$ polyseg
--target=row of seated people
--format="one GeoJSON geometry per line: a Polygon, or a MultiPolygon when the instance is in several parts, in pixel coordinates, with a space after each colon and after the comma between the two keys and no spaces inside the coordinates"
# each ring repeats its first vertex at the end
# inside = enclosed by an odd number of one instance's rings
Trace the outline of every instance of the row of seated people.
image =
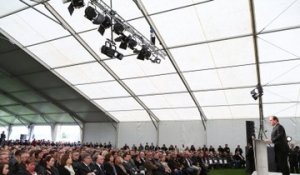
{"type": "Polygon", "coordinates": [[[64,147],[54,147],[50,146],[40,147],[30,145],[32,146],[18,146],[1,148],[0,155],[0,165],[4,164],[9,165],[9,174],[18,175],[27,175],[35,173],[39,175],[62,175],[66,174],[75,175],[151,175],[206,175],[210,168],[229,167],[237,165],[237,158],[234,156],[227,155],[227,157],[213,152],[205,152],[201,150],[197,151],[191,151],[187,150],[183,152],[171,151],[154,151],[150,150],[146,151],[140,151],[125,149],[115,149],[83,147],[72,147],[68,146],[64,147]]]}
{"type": "Polygon", "coordinates": [[[16,139],[18,140],[4,140],[2,146],[8,145],[7,146],[21,145],[24,146],[50,146],[55,147],[64,146],[79,147],[83,146],[92,147],[98,148],[96,147],[103,148],[107,148],[109,149],[113,147],[111,143],[111,142],[106,143],[105,141],[104,143],[98,142],[93,143],[91,142],[81,143],[80,141],[76,142],[60,142],[62,141],[56,142],[52,141],[43,139],[39,140],[33,139],[32,141],[26,140],[22,140],[16,139]]]}
{"type": "MultiPolygon", "coordinates": [[[[111,143],[112,142],[105,143],[98,142],[92,143],[94,142],[89,142],[81,143],[80,141],[76,142],[57,142],[41,139],[43,140],[37,140],[33,139],[32,141],[26,140],[5,140],[3,144],[4,145],[12,146],[17,145],[21,145],[30,146],[28,145],[37,146],[50,146],[54,147],[65,146],[79,147],[84,146],[96,148],[106,148],[110,149],[113,147],[111,143]]],[[[208,149],[205,144],[203,147],[198,147],[198,149],[196,149],[194,145],[189,146],[185,146],[183,143],[180,148],[179,146],[170,144],[168,148],[165,144],[162,144],[162,146],[156,145],[155,147],[153,143],[150,144],[150,146],[147,142],[144,146],[142,143],[137,147],[134,143],[130,148],[126,143],[122,148],[123,149],[130,149],[138,151],[154,150],[156,151],[161,150],[165,151],[170,150],[170,151],[175,150],[177,151],[188,150],[192,151],[201,150],[205,152],[207,151],[215,153],[216,152],[222,153],[226,152],[227,154],[231,153],[230,149],[226,143],[224,147],[223,148],[220,144],[216,150],[211,144],[208,149]]],[[[240,145],[237,145],[235,152],[239,151],[241,155],[242,153],[243,155],[243,151],[240,147],[240,145]]]]}

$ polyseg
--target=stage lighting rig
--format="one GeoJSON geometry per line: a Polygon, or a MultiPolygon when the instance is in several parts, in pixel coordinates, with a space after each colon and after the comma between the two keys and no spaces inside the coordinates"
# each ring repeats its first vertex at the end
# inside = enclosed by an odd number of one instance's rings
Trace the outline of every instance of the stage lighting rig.
{"type": "MultiPolygon", "coordinates": [[[[111,7],[107,5],[104,1],[100,0],[90,0],[90,4],[94,5],[95,6],[101,10],[108,16],[109,16],[112,22],[112,26],[113,32],[120,36],[115,39],[116,43],[117,42],[121,41],[120,48],[125,49],[128,47],[132,49],[133,50],[136,46],[143,47],[143,46],[147,47],[147,53],[149,52],[151,57],[151,54],[157,56],[151,60],[156,60],[151,62],[157,63],[161,61],[156,61],[158,60],[165,59],[166,53],[162,50],[155,46],[155,34],[152,28],[151,33],[151,41],[148,39],[132,26],[118,14],[118,13],[111,9],[111,7]]],[[[138,56],[141,60],[143,54],[142,54],[138,56]]],[[[141,49],[142,50],[138,50],[138,52],[142,51],[142,53],[145,51],[141,49]]],[[[143,59],[147,59],[147,57],[143,57],[143,59]]]]}

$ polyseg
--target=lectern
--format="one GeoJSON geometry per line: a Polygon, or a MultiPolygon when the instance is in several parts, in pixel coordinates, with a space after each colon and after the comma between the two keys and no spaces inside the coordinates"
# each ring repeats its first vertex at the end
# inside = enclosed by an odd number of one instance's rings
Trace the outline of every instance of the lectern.
{"type": "Polygon", "coordinates": [[[267,175],[268,173],[268,158],[267,147],[267,143],[265,141],[257,139],[253,139],[253,144],[254,152],[255,162],[256,174],[259,175],[267,175]]]}

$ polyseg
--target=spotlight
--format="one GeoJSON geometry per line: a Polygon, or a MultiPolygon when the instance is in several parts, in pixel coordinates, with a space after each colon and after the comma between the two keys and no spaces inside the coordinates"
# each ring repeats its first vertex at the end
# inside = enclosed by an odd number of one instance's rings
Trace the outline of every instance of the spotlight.
{"type": "Polygon", "coordinates": [[[133,50],[135,49],[133,48],[137,46],[137,41],[135,40],[130,36],[129,36],[128,40],[127,44],[128,42],[128,47],[133,50]]]}
{"type": "Polygon", "coordinates": [[[74,10],[74,8],[80,8],[84,6],[84,0],[63,0],[63,3],[66,3],[71,1],[70,5],[68,6],[68,10],[71,16],[73,14],[74,10]]]}
{"type": "Polygon", "coordinates": [[[125,29],[123,24],[121,22],[121,20],[120,22],[117,18],[115,21],[116,21],[114,25],[113,26],[113,31],[117,34],[119,35],[123,33],[124,29],[125,29]]]}
{"type": "Polygon", "coordinates": [[[126,47],[128,47],[133,50],[135,49],[133,48],[137,46],[137,42],[131,35],[127,36],[125,36],[122,32],[121,36],[120,36],[116,38],[115,39],[116,42],[121,42],[120,46],[119,47],[125,50],[128,48],[126,47]]]}
{"type": "Polygon", "coordinates": [[[263,90],[261,86],[262,85],[257,85],[255,89],[254,89],[250,92],[254,100],[257,100],[257,98],[262,96],[263,94],[263,90]]]}
{"type": "Polygon", "coordinates": [[[84,6],[84,0],[71,0],[72,4],[74,8],[80,8],[84,6]]]}
{"type": "Polygon", "coordinates": [[[111,25],[111,20],[107,15],[103,15],[95,10],[93,7],[89,6],[85,9],[85,17],[93,22],[93,24],[100,24],[99,28],[98,30],[101,35],[103,35],[105,31],[105,29],[109,28],[111,25]]]}
{"type": "Polygon", "coordinates": [[[139,52],[137,58],[137,59],[142,60],[148,59],[147,60],[151,57],[151,53],[148,48],[147,46],[146,48],[145,44],[140,51],[136,50],[135,49],[135,53],[139,52]]]}
{"type": "Polygon", "coordinates": [[[96,18],[97,14],[96,10],[90,6],[88,6],[85,10],[85,17],[90,20],[92,21],[93,20],[96,18]]]}
{"type": "Polygon", "coordinates": [[[101,24],[98,29],[98,32],[102,35],[103,35],[106,29],[110,27],[111,27],[112,23],[110,18],[107,16],[106,17],[105,15],[104,20],[101,24]]]}
{"type": "Polygon", "coordinates": [[[105,43],[106,44],[102,46],[101,49],[101,53],[102,53],[111,58],[116,58],[120,60],[124,59],[123,58],[123,54],[122,54],[117,51],[116,50],[115,44],[114,43],[110,41],[106,41],[105,43]]]}

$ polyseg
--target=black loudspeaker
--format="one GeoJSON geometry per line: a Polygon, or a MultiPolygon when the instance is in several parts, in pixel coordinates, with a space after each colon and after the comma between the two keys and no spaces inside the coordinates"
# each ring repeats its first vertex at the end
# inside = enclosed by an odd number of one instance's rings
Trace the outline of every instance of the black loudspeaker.
{"type": "Polygon", "coordinates": [[[249,142],[252,146],[252,136],[255,137],[255,125],[254,121],[246,121],[246,133],[247,145],[249,142]]]}

